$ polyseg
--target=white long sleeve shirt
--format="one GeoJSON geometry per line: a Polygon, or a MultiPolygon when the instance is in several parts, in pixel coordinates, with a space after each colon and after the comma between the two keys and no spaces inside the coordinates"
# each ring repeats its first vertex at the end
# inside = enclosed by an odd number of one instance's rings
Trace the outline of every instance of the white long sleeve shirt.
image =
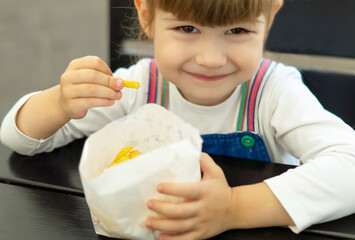
{"type": "MultiPolygon", "coordinates": [[[[300,166],[265,181],[286,210],[296,225],[289,227],[295,232],[299,232],[313,224],[331,220],[351,214],[355,212],[355,131],[340,119],[324,109],[314,96],[302,82],[301,75],[295,68],[277,64],[263,90],[263,96],[259,106],[259,128],[272,162],[296,165],[300,166]]],[[[31,155],[63,146],[75,139],[90,135],[100,129],[108,123],[133,112],[147,102],[149,67],[150,59],[144,59],[127,69],[121,68],[116,71],[115,75],[125,79],[141,82],[140,90],[123,88],[123,98],[110,107],[90,109],[85,117],[79,120],[71,120],[48,139],[35,140],[25,135],[17,128],[15,119],[18,111],[21,107],[34,93],[29,94],[20,99],[13,107],[4,119],[1,128],[1,141],[10,148],[22,154],[31,155]]],[[[168,109],[199,130],[201,134],[234,132],[237,125],[237,119],[241,96],[241,86],[237,87],[232,95],[224,102],[215,106],[201,106],[193,104],[184,99],[174,84],[169,83],[169,104],[168,109]]]]}

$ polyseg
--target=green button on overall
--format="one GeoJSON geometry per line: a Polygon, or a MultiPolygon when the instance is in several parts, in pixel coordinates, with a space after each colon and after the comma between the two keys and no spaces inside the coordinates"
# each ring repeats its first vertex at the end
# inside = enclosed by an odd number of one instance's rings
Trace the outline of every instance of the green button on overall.
{"type": "Polygon", "coordinates": [[[243,136],[241,139],[241,143],[244,147],[251,148],[255,145],[255,141],[253,137],[249,136],[243,136]]]}

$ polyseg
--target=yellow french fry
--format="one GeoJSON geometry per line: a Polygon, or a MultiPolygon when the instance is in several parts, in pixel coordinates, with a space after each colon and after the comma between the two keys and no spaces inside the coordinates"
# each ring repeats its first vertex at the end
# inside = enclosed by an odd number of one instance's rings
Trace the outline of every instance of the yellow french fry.
{"type": "Polygon", "coordinates": [[[138,150],[134,150],[130,152],[128,156],[130,159],[131,159],[140,155],[140,152],[138,150]]]}
{"type": "Polygon", "coordinates": [[[135,147],[133,146],[129,146],[131,147],[126,147],[121,150],[118,154],[114,160],[108,167],[110,167],[117,164],[116,162],[118,162],[122,157],[127,156],[127,154],[135,147]]]}
{"type": "Polygon", "coordinates": [[[123,162],[138,156],[140,155],[140,152],[137,150],[131,150],[135,147],[133,146],[129,146],[131,147],[126,147],[121,150],[118,154],[114,160],[107,168],[108,168],[123,162]]]}
{"type": "Polygon", "coordinates": [[[124,84],[124,87],[130,88],[134,88],[136,89],[140,88],[140,82],[135,81],[131,81],[123,80],[124,84]]]}
{"type": "Polygon", "coordinates": [[[116,161],[113,162],[109,167],[113,166],[128,160],[131,159],[127,156],[124,156],[122,157],[116,161]]]}
{"type": "Polygon", "coordinates": [[[119,160],[121,157],[126,156],[127,156],[127,154],[131,152],[131,150],[135,147],[133,146],[128,146],[130,147],[126,147],[122,149],[121,150],[116,157],[114,161],[119,160]]]}

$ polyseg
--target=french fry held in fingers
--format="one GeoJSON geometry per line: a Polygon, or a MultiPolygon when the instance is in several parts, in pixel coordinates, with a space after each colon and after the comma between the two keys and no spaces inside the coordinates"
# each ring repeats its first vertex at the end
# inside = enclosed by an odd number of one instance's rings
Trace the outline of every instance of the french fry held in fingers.
{"type": "Polygon", "coordinates": [[[130,88],[134,88],[136,89],[140,88],[140,82],[134,81],[123,80],[124,84],[124,87],[130,88]]]}
{"type": "Polygon", "coordinates": [[[118,154],[114,160],[107,168],[108,168],[123,162],[138,156],[140,155],[140,152],[137,150],[131,150],[134,148],[133,146],[129,146],[122,149],[121,150],[118,154]]]}

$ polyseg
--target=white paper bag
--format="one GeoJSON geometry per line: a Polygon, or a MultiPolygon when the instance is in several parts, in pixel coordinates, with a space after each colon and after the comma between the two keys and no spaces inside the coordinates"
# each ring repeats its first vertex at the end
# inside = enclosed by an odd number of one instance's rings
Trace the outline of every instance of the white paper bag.
{"type": "MultiPolygon", "coordinates": [[[[147,229],[145,225],[147,217],[153,215],[146,207],[148,200],[153,198],[166,199],[167,196],[157,193],[156,187],[159,182],[186,182],[201,181],[199,160],[201,155],[202,141],[198,131],[162,107],[154,104],[147,104],[140,108],[136,113],[109,124],[89,137],[85,143],[79,167],[80,174],[86,198],[91,214],[96,233],[105,236],[130,239],[155,239],[159,233],[147,229]],[[107,168],[121,149],[128,146],[133,146],[141,152],[140,156],[111,167],[107,168]]],[[[170,198],[171,202],[177,199],[170,198]]]]}

